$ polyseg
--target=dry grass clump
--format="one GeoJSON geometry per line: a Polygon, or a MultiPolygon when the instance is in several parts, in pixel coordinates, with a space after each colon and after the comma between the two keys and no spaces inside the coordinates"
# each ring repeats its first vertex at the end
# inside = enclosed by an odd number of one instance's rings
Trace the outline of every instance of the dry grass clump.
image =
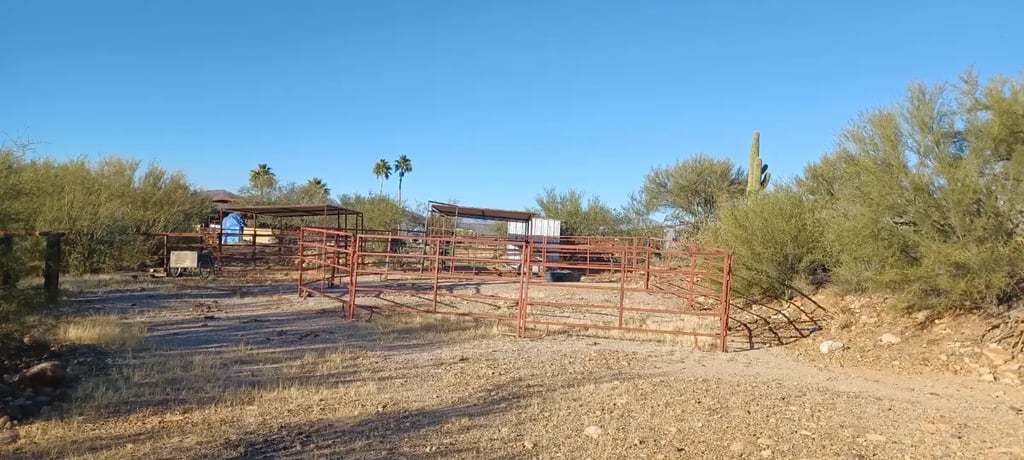
{"type": "Polygon", "coordinates": [[[56,337],[58,341],[65,343],[91,344],[116,349],[133,349],[145,335],[145,328],[142,324],[125,322],[112,315],[97,315],[70,319],[58,325],[56,337]]]}

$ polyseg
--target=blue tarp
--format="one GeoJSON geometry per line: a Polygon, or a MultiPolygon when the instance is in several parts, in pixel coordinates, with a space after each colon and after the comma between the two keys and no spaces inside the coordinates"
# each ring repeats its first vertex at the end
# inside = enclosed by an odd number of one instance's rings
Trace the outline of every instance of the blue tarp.
{"type": "Polygon", "coordinates": [[[224,217],[221,223],[222,241],[223,244],[242,243],[242,236],[241,236],[245,226],[244,220],[240,214],[236,213],[231,213],[224,217]]]}

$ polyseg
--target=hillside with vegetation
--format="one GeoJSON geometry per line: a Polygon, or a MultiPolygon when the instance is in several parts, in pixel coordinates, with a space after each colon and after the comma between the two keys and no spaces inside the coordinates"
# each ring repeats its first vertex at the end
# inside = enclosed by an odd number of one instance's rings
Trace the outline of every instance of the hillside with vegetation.
{"type": "MultiPolygon", "coordinates": [[[[500,457],[512,450],[601,457],[623,445],[640,457],[798,457],[810,450],[832,458],[855,450],[873,456],[1020,454],[1024,338],[1024,80],[964,74],[959,82],[935,86],[911,84],[903,100],[856,116],[829,152],[792,178],[772,173],[771,133],[754,132],[745,168],[727,158],[697,153],[674,164],[653,166],[623,207],[615,208],[580,187],[548,187],[528,210],[560,221],[565,235],[664,236],[668,229],[689,243],[726,248],[735,255],[728,343],[737,354],[684,354],[679,342],[644,343],[597,335],[584,339],[524,340],[509,338],[497,323],[381,313],[376,321],[339,321],[336,304],[324,298],[297,298],[292,284],[249,286],[145,282],[52,306],[33,285],[42,269],[43,239],[24,235],[51,230],[65,232],[63,271],[73,276],[138,269],[159,249],[151,233],[192,231],[215,213],[214,203],[183,174],[122,157],[58,160],[36,155],[30,144],[10,144],[0,149],[0,231],[0,273],[0,453],[44,459],[92,453],[99,458],[158,456],[264,456],[317,453],[345,457],[375,452],[406,456],[446,451],[458,458],[500,457]],[[521,433],[518,427],[547,425],[551,429],[521,433]],[[710,443],[708,433],[738,432],[710,443]],[[457,451],[458,443],[477,446],[474,451],[457,451]]],[[[301,182],[282,182],[269,164],[257,164],[232,199],[248,205],[335,204],[362,211],[367,229],[391,230],[423,221],[424,210],[408,205],[400,189],[414,169],[404,153],[395,160],[378,159],[365,171],[378,177],[377,192],[336,191],[320,176],[301,182]],[[393,176],[398,178],[397,198],[384,189],[393,176]]],[[[270,225],[302,225],[271,220],[270,225]]]]}
{"type": "MultiPolygon", "coordinates": [[[[766,162],[786,152],[760,151],[760,139],[755,132],[748,169],[723,158],[697,153],[675,164],[653,167],[624,207],[616,209],[576,187],[547,189],[537,196],[533,212],[562,221],[563,232],[572,235],[663,235],[665,226],[678,229],[682,237],[735,251],[737,291],[784,299],[826,285],[851,293],[883,293],[898,297],[904,309],[967,308],[1014,303],[1020,298],[1024,281],[1024,206],[1024,81],[999,75],[983,81],[968,71],[958,82],[933,86],[912,83],[902,101],[861,114],[841,133],[832,150],[795,177],[772,179],[766,162]]],[[[32,145],[14,143],[0,148],[0,230],[66,231],[63,269],[70,273],[93,273],[128,269],[144,262],[154,249],[146,233],[189,230],[211,213],[210,203],[183,174],[125,158],[55,160],[33,154],[32,145]]],[[[250,171],[248,185],[237,192],[245,204],[288,204],[337,203],[366,213],[366,228],[392,229],[408,217],[408,205],[384,192],[384,183],[395,174],[400,182],[413,171],[409,156],[402,154],[394,163],[382,158],[371,166],[380,183],[378,194],[341,193],[335,197],[324,178],[315,177],[301,183],[280,181],[270,166],[261,163],[250,171]]],[[[39,274],[41,241],[29,238],[0,239],[0,271],[15,277],[39,274]]]]}

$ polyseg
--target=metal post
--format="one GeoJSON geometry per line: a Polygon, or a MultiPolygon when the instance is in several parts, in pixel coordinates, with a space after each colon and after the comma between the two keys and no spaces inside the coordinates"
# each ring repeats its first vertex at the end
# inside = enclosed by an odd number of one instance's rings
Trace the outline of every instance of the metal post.
{"type": "Polygon", "coordinates": [[[435,245],[434,258],[434,269],[432,275],[433,279],[432,282],[432,312],[437,313],[437,306],[439,283],[440,252],[441,244],[435,245]]]}
{"type": "Polygon", "coordinates": [[[349,300],[347,308],[347,319],[354,319],[354,311],[356,304],[356,298],[358,279],[359,253],[361,245],[360,243],[361,235],[356,234],[352,237],[355,245],[349,249],[350,267],[350,274],[348,294],[349,294],[349,300]]]}
{"type": "Polygon", "coordinates": [[[529,239],[524,242],[520,253],[522,254],[521,261],[520,287],[517,316],[517,336],[522,337],[525,335],[526,320],[529,300],[529,288],[532,269],[531,263],[532,259],[532,243],[529,239]]]}
{"type": "Polygon", "coordinates": [[[299,233],[298,252],[297,265],[298,263],[298,295],[301,297],[303,293],[303,281],[304,257],[305,253],[304,249],[305,235],[305,227],[300,227],[299,233]]]}
{"type": "Polygon", "coordinates": [[[333,245],[330,250],[330,259],[331,263],[330,272],[330,279],[328,285],[329,288],[333,288],[335,284],[336,272],[336,268],[339,262],[338,257],[339,256],[338,251],[340,243],[339,236],[338,234],[333,234],[333,245]]]}
{"type": "Polygon", "coordinates": [[[695,254],[696,248],[690,247],[688,251],[690,259],[688,287],[687,297],[688,297],[689,308],[692,310],[694,305],[694,293],[697,264],[697,254],[695,254]]]}
{"type": "Polygon", "coordinates": [[[624,305],[625,289],[626,269],[627,268],[626,257],[627,247],[624,252],[620,265],[621,271],[620,277],[618,311],[618,327],[622,329],[623,325],[624,305]]]}
{"type": "Polygon", "coordinates": [[[723,281],[721,319],[720,320],[720,351],[727,352],[727,341],[730,306],[731,288],[732,263],[733,255],[730,253],[725,256],[724,261],[725,266],[723,272],[724,277],[723,281]]]}
{"type": "Polygon", "coordinates": [[[645,272],[644,289],[650,289],[651,269],[652,246],[652,242],[648,239],[645,250],[646,253],[645,258],[645,272]]]}

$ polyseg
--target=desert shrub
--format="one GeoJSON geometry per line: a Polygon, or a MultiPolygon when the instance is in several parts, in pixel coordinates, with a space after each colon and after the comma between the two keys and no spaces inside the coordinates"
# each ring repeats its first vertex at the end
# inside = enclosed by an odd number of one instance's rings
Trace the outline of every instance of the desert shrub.
{"type": "Polygon", "coordinates": [[[708,225],[714,222],[718,208],[733,202],[743,195],[747,182],[746,172],[728,159],[720,159],[701,154],[697,154],[672,165],[652,168],[645,178],[642,193],[647,208],[667,212],[668,220],[684,229],[687,238],[696,236],[708,225]]]}
{"type": "Polygon", "coordinates": [[[621,233],[624,227],[624,221],[618,212],[607,205],[597,196],[586,197],[584,193],[575,189],[570,189],[564,192],[558,192],[554,187],[547,187],[543,193],[535,197],[536,207],[531,211],[546,218],[559,219],[560,223],[561,234],[567,236],[617,235],[621,233]]]}
{"type": "Polygon", "coordinates": [[[1019,295],[1015,288],[1024,270],[1018,222],[1024,200],[1024,93],[1021,83],[997,78],[983,87],[969,74],[954,96],[946,85],[933,88],[913,84],[900,105],[865,114],[846,130],[833,153],[807,168],[799,187],[823,218],[825,245],[830,251],[829,267],[836,283],[848,289],[882,291],[900,296],[906,308],[962,307],[989,304],[1019,295]]]}
{"type": "MultiPolygon", "coordinates": [[[[47,158],[30,158],[25,148],[7,147],[0,150],[0,229],[39,231],[54,230],[68,232],[63,242],[63,270],[78,273],[125,269],[144,263],[157,248],[159,242],[143,233],[175,231],[188,231],[210,212],[210,202],[190,186],[182,174],[169,172],[155,165],[142,169],[139,161],[115,157],[105,158],[95,162],[78,159],[59,161],[47,158]]],[[[29,238],[16,238],[15,251],[2,254],[0,266],[15,266],[36,269],[32,262],[41,259],[43,241],[29,238]]]]}
{"type": "Polygon", "coordinates": [[[28,197],[35,210],[28,221],[32,228],[43,230],[60,230],[68,233],[64,241],[64,267],[71,272],[94,272],[124,269],[144,263],[157,247],[156,240],[143,234],[173,231],[189,231],[210,213],[210,202],[191,187],[181,173],[170,173],[155,165],[142,170],[138,161],[120,158],[105,158],[93,163],[81,159],[59,162],[46,158],[30,161],[24,171],[32,184],[28,197]]]}
{"type": "Polygon", "coordinates": [[[409,213],[395,200],[387,196],[379,195],[364,195],[356,193],[341,195],[338,199],[338,205],[351,209],[362,212],[364,221],[364,228],[373,231],[389,231],[395,229],[406,220],[409,213]]]}
{"type": "Polygon", "coordinates": [[[734,275],[733,286],[739,293],[756,296],[788,297],[795,286],[805,286],[812,275],[819,275],[827,260],[822,232],[822,223],[815,209],[805,197],[788,187],[782,187],[754,195],[746,200],[719,209],[717,222],[706,229],[703,236],[710,244],[731,249],[734,253],[734,275]]]}

